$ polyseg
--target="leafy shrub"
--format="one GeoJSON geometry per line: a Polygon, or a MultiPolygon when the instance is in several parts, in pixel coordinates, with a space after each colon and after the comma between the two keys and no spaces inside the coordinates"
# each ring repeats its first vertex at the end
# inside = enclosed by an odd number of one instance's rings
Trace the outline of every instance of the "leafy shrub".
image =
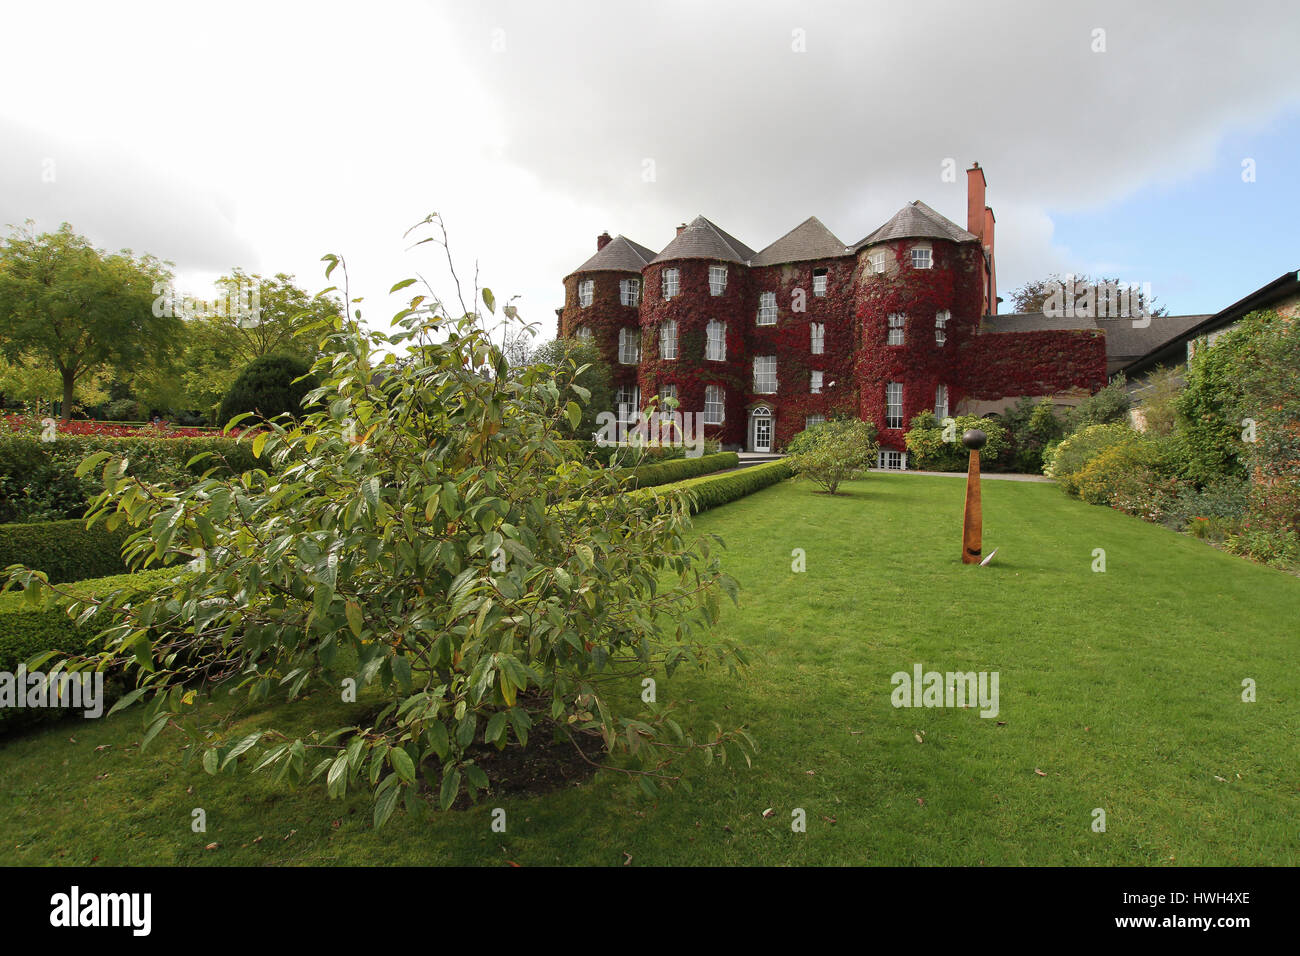
{"type": "Polygon", "coordinates": [[[140,422],[145,420],[145,411],[138,401],[131,399],[118,399],[104,405],[103,416],[107,421],[124,422],[140,422]]]}
{"type": "Polygon", "coordinates": [[[303,397],[319,385],[305,360],[291,355],[272,355],[256,358],[242,370],[223,399],[218,413],[219,423],[227,423],[240,413],[253,413],[257,419],[268,420],[286,414],[297,420],[304,415],[303,397]]]}
{"type": "Polygon", "coordinates": [[[1124,376],[1120,373],[1106,386],[1082,401],[1066,414],[1066,426],[1068,431],[1073,433],[1094,425],[1128,422],[1132,401],[1124,376]]]}
{"type": "Polygon", "coordinates": [[[966,471],[969,460],[969,451],[961,441],[966,430],[979,429],[985,432],[988,440],[981,452],[981,463],[994,464],[1008,447],[1007,433],[1002,423],[993,418],[965,415],[953,417],[948,425],[941,424],[932,411],[924,411],[913,418],[909,431],[904,435],[905,444],[911,455],[910,465],[918,470],[951,472],[966,471]]]}
{"type": "Polygon", "coordinates": [[[1118,422],[1088,426],[1064,439],[1052,449],[1049,460],[1045,463],[1044,473],[1056,479],[1066,494],[1077,497],[1079,493],[1077,475],[1092,460],[1111,447],[1136,443],[1141,437],[1126,423],[1118,422]]]}
{"type": "Polygon", "coordinates": [[[1246,474],[1241,461],[1245,448],[1242,438],[1242,419],[1247,416],[1242,380],[1245,369],[1243,361],[1249,338],[1248,330],[1239,325],[1221,335],[1212,346],[1201,343],[1187,369],[1185,387],[1172,403],[1176,413],[1176,427],[1183,445],[1183,474],[1198,485],[1209,483],[1222,476],[1246,474]]]}
{"type": "Polygon", "coordinates": [[[1224,476],[1200,488],[1190,484],[1182,485],[1178,494],[1168,507],[1167,512],[1170,523],[1177,529],[1190,528],[1196,519],[1214,519],[1217,523],[1226,527],[1239,526],[1245,514],[1250,481],[1241,476],[1224,476]]]}
{"type": "Polygon", "coordinates": [[[176,489],[189,484],[207,468],[218,468],[220,474],[237,474],[256,467],[267,468],[267,462],[259,462],[252,454],[250,438],[207,437],[162,438],[136,434],[127,437],[59,434],[55,442],[45,442],[33,435],[0,433],[0,520],[4,523],[69,519],[84,516],[88,501],[102,490],[103,484],[93,473],[77,476],[77,467],[86,456],[108,451],[115,459],[128,461],[127,474],[147,483],[164,483],[176,489]],[[191,464],[191,460],[203,453],[210,453],[205,459],[191,464]]]}
{"type": "Polygon", "coordinates": [[[1041,474],[1045,450],[1064,435],[1064,424],[1057,416],[1051,402],[1045,399],[1038,401],[1026,397],[1018,400],[1002,417],[1002,422],[1007,434],[1007,446],[996,465],[1012,472],[1026,474],[1041,474]]]}
{"type": "Polygon", "coordinates": [[[16,564],[44,572],[51,582],[67,582],[124,573],[128,571],[121,557],[121,548],[128,534],[128,529],[107,530],[101,522],[88,529],[82,520],[65,520],[28,524],[14,524],[0,525],[0,569],[16,564]]]}
{"type": "Polygon", "coordinates": [[[514,370],[474,313],[453,319],[436,303],[411,303],[392,334],[364,330],[349,320],[327,338],[316,366],[326,382],[303,398],[320,404],[298,428],[273,426],[253,439],[253,450],[276,467],[233,479],[213,475],[179,491],[120,481],[104,453],[82,466],[101,470],[105,489],[94,511],[149,531],[127,554],[203,550],[208,560],[163,593],[111,611],[101,665],[129,667],[148,702],[145,742],[175,717],[208,773],[243,761],[292,785],[322,778],[331,797],[359,787],[372,795],[375,825],[385,823],[404,796],[408,812],[421,811],[420,775],[431,783],[444,810],[465,790],[473,796],[491,784],[473,747],[526,746],[533,729],[596,738],[618,759],[608,764],[654,793],[685,755],[716,756],[748,745],[742,730],[692,733],[667,706],[644,704],[634,692],[642,677],[715,661],[735,665],[736,651],[708,634],[719,618],[720,593],[737,594],[706,541],[689,534],[689,499],[684,491],[622,493],[619,473],[566,460],[557,444],[559,420],[578,409],[568,398],[571,383],[544,366],[514,370]],[[238,675],[252,703],[318,688],[335,694],[344,675],[383,700],[382,710],[361,728],[260,729],[237,740],[202,722],[180,691],[199,675],[218,681],[238,675]],[[390,370],[376,385],[376,367],[390,370]]]}
{"type": "Polygon", "coordinates": [[[878,449],[875,439],[876,432],[873,424],[853,418],[826,421],[803,431],[791,439],[789,461],[795,473],[819,485],[833,496],[841,482],[861,476],[875,463],[878,449]]]}
{"type": "MultiPolygon", "coordinates": [[[[78,625],[68,609],[49,599],[33,604],[23,592],[0,592],[0,671],[15,673],[20,665],[46,652],[54,652],[61,656],[87,653],[94,645],[98,628],[92,625],[78,625]]],[[[167,585],[178,576],[174,569],[159,569],[135,574],[124,574],[81,581],[59,590],[80,601],[116,593],[123,600],[131,600],[141,594],[151,593],[167,585]]],[[[28,709],[0,708],[0,729],[7,731],[44,719],[61,716],[67,712],[56,709],[28,709]]],[[[121,681],[109,680],[105,689],[110,696],[121,690],[121,681]]]]}
{"type": "Polygon", "coordinates": [[[651,464],[646,464],[632,469],[631,488],[642,488],[674,482],[739,466],[739,455],[733,452],[726,452],[692,458],[681,457],[651,464]]]}
{"type": "Polygon", "coordinates": [[[1144,433],[1159,436],[1167,436],[1173,432],[1177,421],[1176,403],[1184,388],[1185,370],[1182,365],[1172,368],[1160,368],[1149,374],[1142,386],[1133,396],[1140,401],[1135,412],[1141,417],[1144,433]]]}
{"type": "Polygon", "coordinates": [[[1081,499],[1091,504],[1106,505],[1152,522],[1158,522],[1163,518],[1177,495],[1178,483],[1162,471],[1159,450],[1153,443],[1138,441],[1111,445],[1087,462],[1071,479],[1081,499]]]}

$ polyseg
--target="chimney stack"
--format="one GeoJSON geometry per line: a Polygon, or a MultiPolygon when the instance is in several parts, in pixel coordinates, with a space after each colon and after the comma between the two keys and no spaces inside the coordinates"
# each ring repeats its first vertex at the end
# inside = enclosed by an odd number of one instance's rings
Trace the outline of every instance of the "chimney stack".
{"type": "Polygon", "coordinates": [[[605,247],[612,239],[607,231],[600,234],[597,238],[597,251],[599,251],[605,247]]]}
{"type": "Polygon", "coordinates": [[[676,235],[680,235],[687,227],[687,224],[683,223],[676,226],[676,235]]]}
{"type": "Polygon", "coordinates": [[[983,170],[977,161],[968,170],[968,207],[967,230],[978,238],[983,252],[984,268],[983,286],[984,292],[984,315],[996,314],[997,302],[994,260],[994,217],[992,209],[986,203],[986,181],[983,170]]]}
{"type": "Polygon", "coordinates": [[[986,196],[986,183],[984,172],[977,161],[967,170],[968,180],[968,207],[967,230],[983,240],[985,220],[986,196]]]}

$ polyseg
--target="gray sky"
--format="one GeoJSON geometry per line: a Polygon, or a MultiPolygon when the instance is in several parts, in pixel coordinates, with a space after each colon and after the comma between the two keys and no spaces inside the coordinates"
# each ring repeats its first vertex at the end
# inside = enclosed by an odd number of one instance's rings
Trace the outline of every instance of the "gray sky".
{"type": "MultiPolygon", "coordinates": [[[[1139,281],[1157,266],[1137,256],[1080,255],[1055,223],[1195,181],[1212,167],[1224,141],[1292,121],[1300,104],[1295,3],[1250,3],[714,3],[650,2],[247,4],[10,4],[0,12],[8,82],[0,113],[0,223],[36,218],[42,230],[67,220],[101,246],[150,252],[176,262],[183,289],[203,294],[212,278],[232,267],[294,273],[309,290],[324,286],[322,253],[343,254],[370,321],[395,311],[386,289],[418,268],[448,294],[431,245],[406,254],[402,232],[433,210],[446,219],[463,278],[478,268],[500,300],[518,292],[521,312],[551,333],[563,277],[593,252],[595,235],[605,229],[662,249],[680,223],[702,213],[758,250],[814,213],[845,242],[857,241],[914,198],[965,224],[965,166],[978,159],[986,170],[997,226],[1000,292],[1050,271],[1113,269],[1139,281]],[[939,178],[947,157],[958,165],[955,185],[939,178]]],[[[1281,272],[1266,264],[1239,289],[1242,295],[1281,272]]],[[[1180,311],[1214,311],[1228,301],[1207,301],[1180,311]]],[[[1188,221],[1147,225],[1171,231],[1195,227],[1188,221]]]]}

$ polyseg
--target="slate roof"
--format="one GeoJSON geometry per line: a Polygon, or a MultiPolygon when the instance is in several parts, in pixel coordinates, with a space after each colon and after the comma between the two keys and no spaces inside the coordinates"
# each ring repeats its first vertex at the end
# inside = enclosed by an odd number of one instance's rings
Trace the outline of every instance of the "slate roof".
{"type": "Polygon", "coordinates": [[[977,237],[917,199],[905,206],[887,222],[854,245],[854,253],[869,244],[908,238],[934,238],[957,242],[977,241],[977,237]]]}
{"type": "Polygon", "coordinates": [[[623,271],[639,273],[645,265],[654,259],[655,253],[651,250],[620,235],[608,243],[594,255],[573,272],[602,271],[623,271]]]}
{"type": "Polygon", "coordinates": [[[746,264],[757,256],[753,250],[725,232],[703,216],[698,216],[675,237],[652,262],[662,262],[677,259],[702,258],[746,264]]]}
{"type": "Polygon", "coordinates": [[[1066,330],[1100,330],[1105,332],[1108,374],[1113,374],[1139,358],[1174,340],[1206,319],[1206,315],[1152,316],[1147,327],[1134,327],[1132,318],[1114,318],[1054,317],[1039,312],[985,316],[982,331],[989,333],[1066,330]]]}
{"type": "Polygon", "coordinates": [[[817,217],[812,216],[758,253],[750,263],[754,267],[831,258],[847,255],[851,252],[844,245],[817,217]]]}

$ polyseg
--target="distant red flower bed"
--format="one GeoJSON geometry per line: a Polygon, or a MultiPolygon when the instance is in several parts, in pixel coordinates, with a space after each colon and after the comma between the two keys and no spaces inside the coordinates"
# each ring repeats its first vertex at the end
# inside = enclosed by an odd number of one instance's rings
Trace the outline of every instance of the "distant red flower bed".
{"type": "MultiPolygon", "coordinates": [[[[88,420],[69,420],[55,419],[57,433],[71,435],[95,435],[111,437],[158,437],[162,438],[220,436],[220,429],[181,426],[174,426],[166,422],[155,424],[136,425],[88,420]]],[[[13,433],[27,432],[36,433],[42,431],[44,419],[34,419],[20,415],[6,415],[3,419],[7,431],[13,433]]],[[[237,436],[241,430],[233,429],[230,437],[237,436]]]]}

